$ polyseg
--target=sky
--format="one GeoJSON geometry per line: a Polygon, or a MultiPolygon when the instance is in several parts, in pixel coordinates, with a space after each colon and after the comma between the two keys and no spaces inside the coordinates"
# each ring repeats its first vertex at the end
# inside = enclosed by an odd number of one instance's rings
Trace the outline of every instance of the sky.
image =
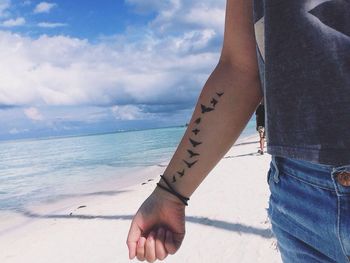
{"type": "Polygon", "coordinates": [[[0,0],[0,140],[99,133],[123,130],[165,127],[185,124],[190,118],[202,87],[218,61],[223,37],[225,0],[105,0],[101,1],[83,0],[36,1],[32,0],[0,0]]]}

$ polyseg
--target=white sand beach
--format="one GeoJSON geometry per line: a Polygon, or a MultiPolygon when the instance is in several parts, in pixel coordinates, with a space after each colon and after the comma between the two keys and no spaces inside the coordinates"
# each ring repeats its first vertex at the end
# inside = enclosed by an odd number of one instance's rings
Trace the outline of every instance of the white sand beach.
{"type": "MultiPolygon", "coordinates": [[[[82,195],[62,197],[59,201],[47,203],[36,207],[30,207],[21,213],[0,214],[0,263],[23,263],[27,262],[44,263],[118,263],[129,262],[127,247],[125,243],[131,220],[141,203],[153,190],[160,174],[164,171],[165,166],[153,166],[138,175],[139,181],[135,185],[121,189],[117,188],[110,182],[94,191],[82,195]]],[[[193,196],[186,211],[187,222],[186,237],[178,253],[167,258],[165,262],[185,263],[226,262],[252,263],[263,262],[273,263],[282,262],[276,246],[276,242],[272,235],[266,212],[269,192],[266,180],[266,174],[269,166],[270,156],[257,154],[258,136],[252,136],[237,142],[213,170],[193,196]]]]}

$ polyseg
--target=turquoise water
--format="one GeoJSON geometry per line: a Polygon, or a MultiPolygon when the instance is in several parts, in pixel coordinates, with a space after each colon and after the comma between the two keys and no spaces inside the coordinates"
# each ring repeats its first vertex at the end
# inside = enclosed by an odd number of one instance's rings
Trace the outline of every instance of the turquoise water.
{"type": "MultiPolygon", "coordinates": [[[[0,142],[0,210],[13,210],[20,209],[26,205],[49,200],[64,194],[73,193],[81,184],[92,184],[102,182],[109,179],[128,175],[125,171],[129,168],[142,167],[155,165],[170,159],[185,131],[184,127],[167,128],[133,131],[99,135],[50,139],[39,140],[0,142]]],[[[254,123],[250,122],[243,135],[253,134],[254,123]]]]}

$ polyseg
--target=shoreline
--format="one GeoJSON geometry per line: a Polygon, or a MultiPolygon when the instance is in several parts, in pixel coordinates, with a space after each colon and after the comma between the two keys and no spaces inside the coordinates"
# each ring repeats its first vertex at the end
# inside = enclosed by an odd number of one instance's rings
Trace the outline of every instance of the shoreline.
{"type": "Polygon", "coordinates": [[[178,128],[187,127],[180,125],[176,126],[170,126],[162,127],[150,128],[142,129],[122,130],[117,130],[108,132],[94,133],[81,134],[71,135],[54,136],[42,137],[31,137],[27,138],[9,139],[0,139],[0,144],[3,143],[19,142],[34,141],[46,140],[65,139],[74,138],[79,137],[100,136],[111,134],[142,131],[148,130],[165,129],[178,128]]]}
{"type": "MultiPolygon", "coordinates": [[[[123,170],[131,174],[127,176],[118,176],[101,181],[96,184],[94,183],[86,184],[77,186],[75,193],[67,191],[67,192],[51,197],[44,201],[36,201],[24,207],[20,207],[16,209],[0,210],[0,236],[9,230],[2,228],[6,227],[5,221],[12,225],[13,223],[12,219],[14,215],[22,214],[31,217],[29,211],[33,210],[39,212],[65,211],[69,209],[73,211],[78,207],[80,203],[89,203],[97,196],[106,196],[124,192],[125,189],[141,186],[154,182],[164,170],[170,161],[170,158],[169,160],[158,163],[154,165],[141,167],[120,167],[119,173],[123,170]]],[[[254,139],[257,135],[250,135],[238,138],[233,147],[241,145],[254,139]]],[[[21,226],[22,223],[29,223],[26,219],[24,222],[19,221],[16,226],[10,226],[11,230],[21,226]]],[[[227,152],[223,159],[230,158],[229,151],[227,152]]]]}
{"type": "MultiPolygon", "coordinates": [[[[169,163],[172,157],[172,155],[167,159],[169,160],[159,162],[152,165],[145,166],[123,167],[115,167],[111,168],[109,167],[96,171],[105,175],[97,178],[92,177],[90,181],[82,181],[73,186],[68,184],[59,191],[51,196],[48,196],[46,200],[40,199],[33,199],[27,205],[23,206],[4,208],[0,209],[0,214],[9,211],[16,211],[28,207],[38,207],[42,205],[53,203],[61,199],[72,198],[75,196],[86,196],[105,191],[119,190],[140,184],[147,183],[148,178],[154,180],[162,173],[169,163]]],[[[236,146],[257,136],[253,135],[248,135],[243,137],[239,137],[234,145],[236,146]]]]}
{"type": "MultiPolygon", "coordinates": [[[[128,263],[125,241],[132,217],[140,205],[153,190],[156,183],[155,179],[169,162],[165,162],[144,169],[137,182],[121,189],[110,181],[104,183],[102,191],[90,191],[89,193],[76,196],[67,196],[58,201],[29,207],[20,211],[0,215],[0,245],[4,252],[0,256],[0,261],[5,263],[44,262],[56,263],[60,262],[85,263],[111,262],[128,263]]],[[[219,163],[192,196],[190,205],[186,210],[186,221],[187,233],[183,244],[178,253],[167,258],[165,262],[196,262],[200,263],[225,262],[266,262],[277,263],[281,262],[270,228],[266,212],[268,197],[266,177],[270,156],[257,154],[257,135],[240,138],[219,163]]]]}

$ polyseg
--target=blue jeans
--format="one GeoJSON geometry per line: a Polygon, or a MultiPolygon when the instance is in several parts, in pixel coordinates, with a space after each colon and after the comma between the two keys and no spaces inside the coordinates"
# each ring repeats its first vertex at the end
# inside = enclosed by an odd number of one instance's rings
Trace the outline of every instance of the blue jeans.
{"type": "Polygon", "coordinates": [[[272,156],[268,178],[269,187],[271,192],[268,212],[272,225],[272,229],[277,239],[283,262],[290,263],[337,262],[337,263],[350,262],[350,186],[345,186],[344,181],[350,183],[350,172],[350,164],[345,166],[337,166],[323,165],[294,159],[272,156]]]}

